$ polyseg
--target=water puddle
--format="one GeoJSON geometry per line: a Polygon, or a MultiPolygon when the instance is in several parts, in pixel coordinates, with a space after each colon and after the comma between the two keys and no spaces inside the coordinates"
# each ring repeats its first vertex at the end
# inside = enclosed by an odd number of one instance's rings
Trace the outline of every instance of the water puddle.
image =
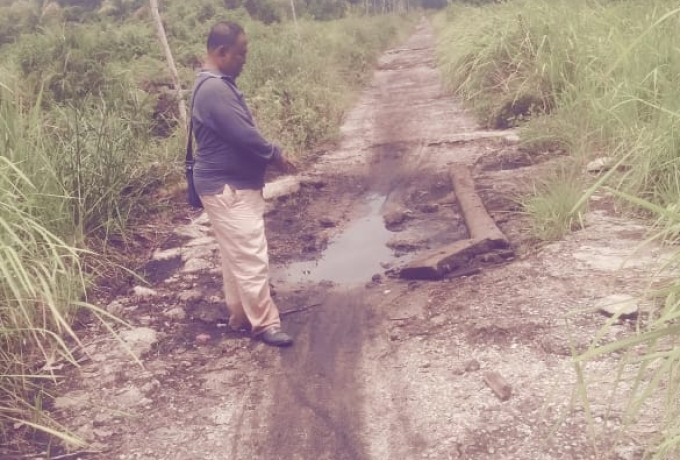
{"type": "Polygon", "coordinates": [[[391,249],[385,246],[394,234],[385,228],[380,210],[386,199],[383,195],[374,195],[367,198],[367,214],[353,222],[340,234],[331,241],[319,260],[295,262],[275,272],[275,278],[287,283],[314,282],[328,281],[339,284],[352,284],[369,282],[374,274],[382,274],[385,270],[382,264],[392,262],[395,258],[391,249]]]}

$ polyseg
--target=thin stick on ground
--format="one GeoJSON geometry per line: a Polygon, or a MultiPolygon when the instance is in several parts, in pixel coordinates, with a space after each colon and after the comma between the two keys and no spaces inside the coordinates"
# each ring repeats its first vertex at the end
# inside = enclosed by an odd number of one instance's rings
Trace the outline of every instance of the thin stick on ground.
{"type": "Polygon", "coordinates": [[[280,312],[280,316],[284,316],[307,311],[313,308],[318,307],[322,305],[322,303],[317,303],[313,304],[302,307],[295,309],[280,312]]]}

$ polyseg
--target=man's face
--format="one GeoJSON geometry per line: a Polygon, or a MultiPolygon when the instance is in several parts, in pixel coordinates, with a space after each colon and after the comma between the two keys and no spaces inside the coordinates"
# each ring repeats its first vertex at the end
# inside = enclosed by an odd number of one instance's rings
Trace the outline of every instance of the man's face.
{"type": "Polygon", "coordinates": [[[219,49],[219,68],[221,72],[234,78],[237,78],[241,73],[246,61],[248,44],[245,34],[240,34],[235,42],[231,47],[227,48],[224,47],[219,49]]]}

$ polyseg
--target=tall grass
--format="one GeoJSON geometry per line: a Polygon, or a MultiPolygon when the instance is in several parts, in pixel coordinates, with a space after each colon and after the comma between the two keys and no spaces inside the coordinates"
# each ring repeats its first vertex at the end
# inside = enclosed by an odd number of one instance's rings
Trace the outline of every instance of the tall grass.
{"type": "MultiPolygon", "coordinates": [[[[64,210],[69,208],[69,198],[57,186],[54,169],[45,160],[50,158],[52,146],[41,133],[42,127],[39,106],[23,111],[13,93],[5,86],[0,86],[0,137],[3,141],[0,153],[0,428],[17,423],[24,427],[38,428],[53,433],[54,425],[39,409],[42,382],[54,378],[47,365],[42,371],[40,366],[61,358],[73,361],[65,337],[76,338],[69,325],[74,305],[82,301],[86,285],[80,269],[81,252],[75,244],[66,242],[59,236],[78,233],[74,224],[64,210]]],[[[0,436],[6,441],[17,434],[0,429],[0,436]]]]}
{"type": "MultiPolygon", "coordinates": [[[[680,9],[676,3],[659,0],[598,1],[576,0],[520,0],[478,9],[453,7],[437,19],[440,36],[440,55],[444,77],[452,89],[468,101],[486,123],[498,127],[521,124],[528,148],[557,148],[572,154],[575,161],[582,163],[595,156],[610,155],[628,167],[626,172],[610,171],[589,189],[589,193],[607,182],[611,192],[651,215],[657,215],[655,240],[676,243],[680,234],[680,123],[680,38],[675,31],[680,29],[680,9]]],[[[577,368],[583,386],[586,379],[582,363],[610,353],[622,353],[621,368],[616,377],[622,379],[626,369],[633,369],[624,424],[634,424],[652,398],[663,401],[658,435],[649,438],[647,456],[656,459],[676,459],[680,454],[680,413],[677,402],[680,391],[680,325],[680,281],[676,277],[666,288],[649,291],[648,296],[661,302],[661,307],[630,337],[588,349],[577,357],[577,368]]],[[[580,197],[568,212],[563,205],[566,193],[558,197],[545,193],[560,187],[554,185],[537,195],[552,209],[566,216],[587,201],[588,194],[580,197]]],[[[680,252],[676,252],[669,266],[680,264],[680,252]]]]}
{"type": "Polygon", "coordinates": [[[586,203],[580,200],[583,194],[583,186],[579,178],[579,172],[571,165],[566,165],[553,172],[546,177],[542,177],[535,182],[532,192],[527,196],[520,197],[519,200],[530,217],[533,226],[531,230],[538,239],[545,241],[552,241],[560,239],[570,232],[583,227],[584,217],[586,209],[586,203]]]}
{"type": "Polygon", "coordinates": [[[535,148],[556,147],[575,153],[585,160],[611,151],[622,157],[631,154],[629,172],[620,179],[621,188],[632,195],[643,196],[653,202],[667,204],[677,201],[680,196],[678,153],[678,115],[680,111],[680,37],[674,31],[680,27],[680,9],[671,2],[660,0],[632,0],[621,2],[519,0],[481,8],[453,7],[438,19],[440,60],[445,82],[470,104],[488,126],[501,127],[523,124],[526,144],[535,148]]]}

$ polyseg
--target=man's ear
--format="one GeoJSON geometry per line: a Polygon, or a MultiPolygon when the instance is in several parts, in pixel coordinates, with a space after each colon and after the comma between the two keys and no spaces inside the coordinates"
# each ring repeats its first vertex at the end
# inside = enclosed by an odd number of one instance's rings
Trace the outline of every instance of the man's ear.
{"type": "Polygon", "coordinates": [[[225,45],[222,45],[218,47],[216,51],[217,51],[218,56],[223,57],[227,56],[226,55],[229,51],[229,47],[225,45]]]}

